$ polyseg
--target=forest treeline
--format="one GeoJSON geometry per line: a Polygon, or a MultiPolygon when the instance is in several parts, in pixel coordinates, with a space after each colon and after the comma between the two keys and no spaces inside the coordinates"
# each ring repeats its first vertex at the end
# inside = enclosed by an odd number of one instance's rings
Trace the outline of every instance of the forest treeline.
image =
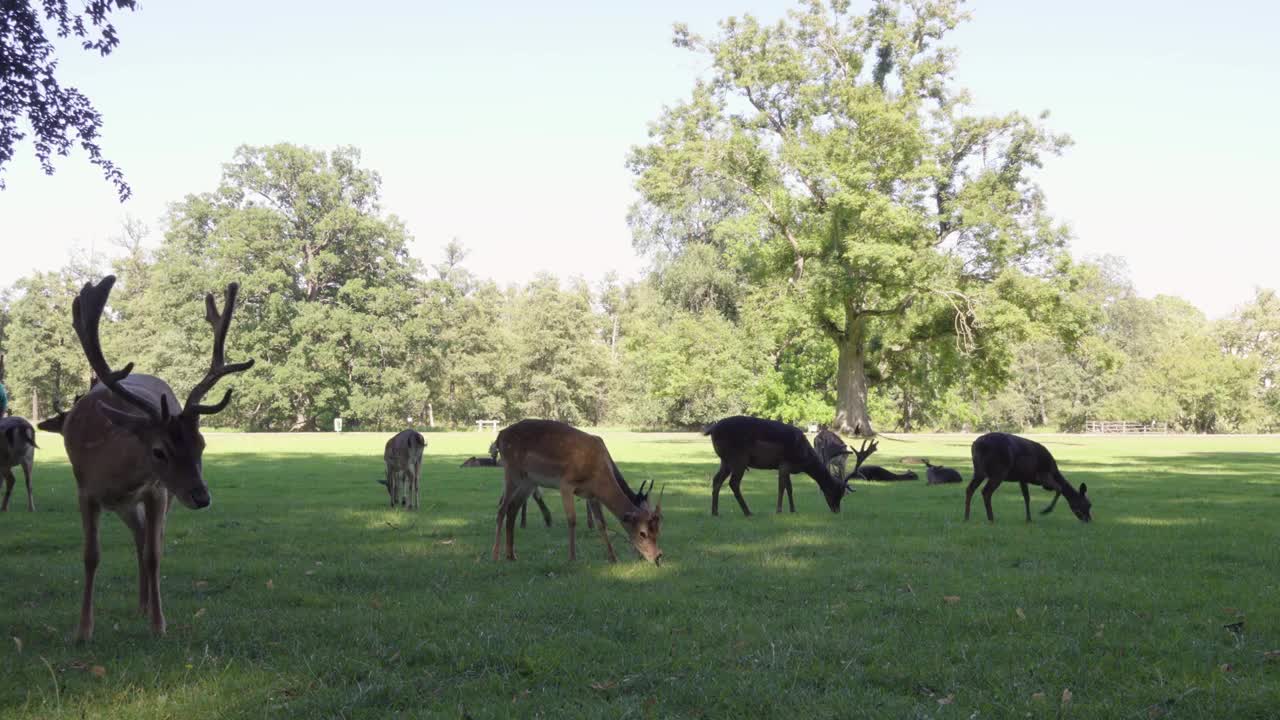
{"type": "MultiPolygon", "coordinates": [[[[481,419],[554,418],[577,424],[659,429],[690,428],[728,414],[749,413],[797,423],[828,422],[835,412],[838,351],[804,307],[803,295],[785,275],[753,273],[742,258],[703,246],[684,253],[652,253],[652,272],[637,281],[537,278],[523,285],[500,287],[467,262],[465,246],[455,240],[428,261],[409,256],[406,228],[379,205],[380,179],[350,147],[328,152],[287,145],[240,148],[217,189],[172,204],[157,245],[139,223],[128,223],[103,260],[77,256],[58,271],[32,273],[4,291],[0,305],[0,348],[14,412],[39,417],[65,407],[88,386],[88,370],[70,323],[71,301],[82,283],[112,272],[120,279],[101,333],[110,361],[167,378],[181,396],[203,373],[211,339],[203,318],[203,293],[240,281],[240,306],[228,345],[232,360],[255,358],[255,369],[235,378],[236,398],[218,424],[255,431],[327,430],[338,416],[352,429],[389,430],[406,424],[462,427],[481,419]]],[[[955,332],[932,334],[915,325],[870,326],[867,341],[868,406],[879,430],[1081,429],[1089,418],[1169,423],[1176,430],[1202,432],[1280,430],[1280,390],[1274,385],[1280,330],[1280,298],[1266,289],[1228,318],[1212,322],[1184,299],[1137,297],[1122,262],[1112,257],[1078,261],[1060,255],[1052,269],[1001,290],[1040,296],[1017,305],[1051,309],[974,322],[1001,324],[1000,351],[966,345],[955,332]]]]}

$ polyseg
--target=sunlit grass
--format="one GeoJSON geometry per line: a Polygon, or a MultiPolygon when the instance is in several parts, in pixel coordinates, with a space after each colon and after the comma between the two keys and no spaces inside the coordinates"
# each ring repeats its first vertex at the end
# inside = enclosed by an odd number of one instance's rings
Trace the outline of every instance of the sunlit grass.
{"type": "MultiPolygon", "coordinates": [[[[1072,482],[1088,482],[1097,522],[1082,526],[1062,507],[1026,526],[1016,485],[996,494],[997,523],[962,522],[963,486],[930,487],[921,482],[861,485],[838,516],[827,511],[813,482],[795,477],[798,514],[775,515],[776,477],[756,470],[743,483],[754,517],[743,519],[726,488],[719,518],[710,517],[709,479],[717,463],[701,435],[606,432],[606,439],[627,478],[665,484],[664,566],[638,563],[612,517],[613,542],[624,561],[611,566],[579,503],[579,561],[569,564],[560,498],[548,495],[556,525],[545,529],[535,508],[517,537],[518,563],[489,561],[501,470],[457,468],[463,458],[486,452],[491,436],[474,433],[429,433],[420,513],[391,510],[381,485],[383,434],[265,435],[211,434],[205,469],[216,500],[208,511],[173,510],[161,581],[171,633],[154,639],[134,607],[137,578],[131,543],[121,522],[104,518],[96,641],[85,648],[71,644],[81,584],[80,530],[71,475],[55,436],[41,436],[35,480],[38,512],[0,515],[3,634],[0,638],[0,716],[21,718],[426,717],[1274,717],[1280,705],[1280,660],[1264,653],[1280,649],[1280,577],[1276,439],[1044,437],[1072,482]]],[[[968,472],[969,435],[883,438],[876,461],[893,467],[902,456],[925,456],[968,472]]],[[[1051,496],[1035,491],[1033,511],[1051,496]]]]}

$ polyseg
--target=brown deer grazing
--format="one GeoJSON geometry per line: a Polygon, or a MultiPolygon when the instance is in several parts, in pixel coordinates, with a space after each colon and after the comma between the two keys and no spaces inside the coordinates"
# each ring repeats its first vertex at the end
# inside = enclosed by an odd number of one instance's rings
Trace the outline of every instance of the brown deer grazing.
{"type": "Polygon", "coordinates": [[[20,465],[23,471],[28,499],[28,511],[35,512],[32,492],[31,477],[34,458],[34,450],[38,448],[32,426],[26,419],[16,416],[0,417],[0,471],[5,483],[5,491],[0,511],[7,511],[16,480],[12,468],[20,465]]]}
{"type": "MultiPolygon", "coordinates": [[[[849,489],[847,483],[834,476],[800,429],[780,422],[748,416],[731,416],[705,427],[702,434],[711,436],[714,450],[720,459],[720,466],[713,479],[712,516],[718,515],[718,497],[724,481],[728,477],[730,487],[745,516],[752,515],[740,491],[741,480],[748,468],[763,469],[778,469],[779,485],[777,512],[782,512],[783,491],[790,488],[790,472],[806,473],[817,482],[832,512],[839,512],[841,500],[849,489]]],[[[793,498],[790,511],[795,512],[793,498]]]]}
{"type": "Polygon", "coordinates": [[[140,573],[139,604],[156,634],[163,634],[166,626],[161,604],[159,570],[167,513],[172,496],[191,510],[209,506],[212,500],[202,474],[202,454],[206,444],[199,429],[200,417],[222,411],[232,399],[230,389],[215,405],[201,405],[201,401],[222,377],[250,369],[254,361],[226,364],[224,348],[239,288],[234,282],[227,287],[223,312],[219,313],[212,293],[206,296],[206,318],[214,332],[211,366],[181,406],[167,382],[150,375],[132,374],[132,362],[114,371],[103,356],[98,326],[115,278],[109,275],[97,285],[87,283],[72,304],[73,324],[90,366],[100,381],[61,418],[61,432],[76,481],[85,540],[84,553],[85,581],[77,641],[91,640],[94,628],[94,579],[100,556],[99,521],[103,508],[117,513],[133,533],[140,573]]]}
{"type": "Polygon", "coordinates": [[[971,498],[978,486],[986,479],[982,493],[988,520],[994,522],[991,500],[992,495],[1004,480],[1014,480],[1019,483],[1024,499],[1027,522],[1031,522],[1029,485],[1038,485],[1057,493],[1051,503],[1041,514],[1051,512],[1059,496],[1065,496],[1072,511],[1082,521],[1091,522],[1091,502],[1086,494],[1087,485],[1082,484],[1078,491],[1062,476],[1053,457],[1043,445],[1028,439],[1004,433],[988,433],[976,439],[971,449],[975,475],[965,491],[965,520],[969,520],[971,498]]]}
{"type": "MultiPolygon", "coordinates": [[[[498,456],[499,452],[496,441],[491,445],[489,457],[472,456],[462,463],[460,467],[464,468],[479,467],[502,467],[502,461],[498,456]]],[[[529,497],[537,504],[544,520],[546,527],[552,527],[552,516],[539,489],[535,487],[529,497]]],[[[595,518],[601,516],[602,511],[598,503],[592,500],[588,500],[587,529],[595,529],[595,518]]],[[[520,507],[519,525],[522,529],[527,527],[527,512],[528,498],[520,507]]]]}
{"type": "Polygon", "coordinates": [[[427,442],[421,434],[411,429],[406,429],[389,439],[384,447],[385,480],[379,482],[387,487],[392,509],[398,506],[419,509],[419,486],[422,458],[427,442]]]}
{"type": "MultiPolygon", "coordinates": [[[[647,560],[660,564],[662,556],[658,541],[661,530],[661,498],[651,510],[643,484],[639,493],[631,490],[611,457],[602,439],[557,421],[526,419],[503,429],[496,440],[503,459],[505,474],[504,492],[498,504],[493,559],[497,561],[502,540],[504,519],[506,528],[506,558],[515,561],[514,536],[516,513],[536,487],[559,488],[562,497],[569,537],[569,560],[576,559],[576,519],[574,497],[581,496],[588,501],[588,515],[593,513],[591,501],[597,501],[612,512],[622,523],[634,548],[647,560]]],[[[610,562],[616,562],[617,558],[608,536],[603,512],[597,507],[597,520],[610,562]]]]}

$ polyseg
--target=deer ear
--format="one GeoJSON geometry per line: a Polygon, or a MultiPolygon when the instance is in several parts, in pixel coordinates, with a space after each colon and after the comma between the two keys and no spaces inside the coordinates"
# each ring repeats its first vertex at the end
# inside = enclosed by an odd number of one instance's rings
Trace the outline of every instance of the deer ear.
{"type": "Polygon", "coordinates": [[[1087,484],[1082,483],[1080,487],[1080,493],[1082,496],[1086,494],[1087,490],[1087,484]]]}
{"type": "Polygon", "coordinates": [[[101,404],[100,409],[112,425],[140,435],[151,426],[151,419],[145,415],[132,413],[118,409],[106,404],[101,404]]]}

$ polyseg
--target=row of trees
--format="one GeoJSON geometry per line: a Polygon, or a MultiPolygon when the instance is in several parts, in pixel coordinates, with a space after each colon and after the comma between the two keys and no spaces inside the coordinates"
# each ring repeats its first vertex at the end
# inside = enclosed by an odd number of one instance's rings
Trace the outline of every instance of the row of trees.
{"type": "MultiPolygon", "coordinates": [[[[654,261],[651,276],[635,283],[536,280],[523,287],[498,288],[465,268],[465,250],[454,242],[430,268],[409,256],[405,226],[379,207],[380,181],[351,148],[325,152],[288,145],[240,149],[213,192],[189,196],[171,207],[158,251],[146,252],[141,227],[127,226],[111,268],[121,279],[106,332],[108,351],[185,386],[200,376],[207,343],[200,293],[237,279],[243,302],[231,343],[235,353],[259,360],[253,372],[237,380],[239,400],[221,421],[251,429],[317,430],[338,416],[367,428],[538,415],[582,423],[616,422],[645,427],[688,427],[743,410],[795,422],[832,421],[839,430],[1061,427],[1076,430],[1089,418],[1165,421],[1188,431],[1273,429],[1280,406],[1274,387],[1277,300],[1268,290],[1228,321],[1214,323],[1177,298],[1138,299],[1117,261],[1077,262],[1067,252],[1068,230],[1051,217],[1034,173],[1071,141],[1047,128],[1047,115],[980,115],[954,79],[955,53],[945,39],[966,17],[959,0],[877,0],[861,15],[845,0],[808,0],[775,24],[729,17],[709,39],[677,25],[674,44],[705,55],[708,70],[686,99],[664,109],[628,160],[640,196],[629,216],[636,247],[654,261]]],[[[85,387],[85,369],[67,319],[75,288],[106,270],[83,258],[60,271],[28,276],[7,294],[0,320],[0,339],[18,408],[38,416],[85,387]]]]}
{"type": "MultiPolygon", "coordinates": [[[[108,261],[76,256],[60,271],[31,274],[6,291],[0,304],[0,348],[15,412],[40,417],[66,405],[87,385],[88,371],[69,321],[71,300],[82,283],[111,271],[120,278],[102,334],[108,355],[169,379],[181,393],[204,372],[210,338],[202,317],[202,293],[236,279],[242,284],[241,303],[229,343],[232,358],[257,358],[255,369],[236,378],[237,401],[217,421],[250,430],[316,430],[340,416],[356,428],[389,429],[407,422],[461,427],[481,418],[551,417],[581,424],[615,423],[647,428],[689,428],[730,413],[749,412],[795,422],[829,421],[836,415],[841,349],[815,321],[791,277],[752,276],[728,254],[693,246],[680,253],[658,253],[650,276],[627,284],[610,277],[596,285],[544,276],[522,286],[499,287],[466,268],[464,247],[451,242],[438,262],[427,267],[408,254],[405,228],[378,205],[380,180],[350,148],[328,153],[282,145],[239,150],[216,191],[190,196],[172,206],[159,247],[149,252],[145,227],[128,223],[108,261]]],[[[1107,258],[1092,262],[1061,261],[1052,272],[1000,280],[991,292],[1003,300],[1001,348],[967,349],[954,320],[914,306],[903,311],[908,323],[873,325],[865,339],[869,418],[884,429],[916,430],[1041,427],[1079,429],[1089,417],[1167,422],[1182,430],[1205,432],[1280,429],[1280,390],[1274,384],[1280,357],[1280,298],[1266,290],[1230,318],[1213,323],[1177,297],[1138,298],[1119,260],[1107,258]]]]}

